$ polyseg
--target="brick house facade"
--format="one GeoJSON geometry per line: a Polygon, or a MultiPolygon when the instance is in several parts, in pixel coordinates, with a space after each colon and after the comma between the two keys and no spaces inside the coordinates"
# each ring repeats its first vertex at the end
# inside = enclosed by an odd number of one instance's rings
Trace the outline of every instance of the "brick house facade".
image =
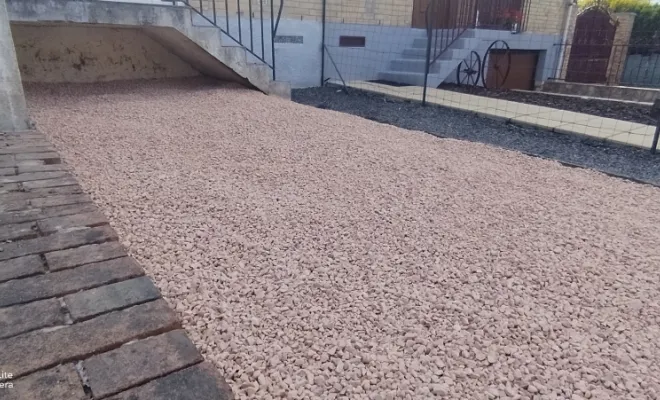
{"type": "MultiPolygon", "coordinates": [[[[415,0],[326,0],[326,22],[331,22],[411,27],[413,18],[415,0]]],[[[554,34],[560,34],[563,28],[569,1],[565,0],[526,0],[526,30],[533,33],[554,34]]],[[[285,0],[281,17],[306,21],[322,21],[323,0],[285,0]]],[[[239,2],[241,14],[247,16],[250,9],[249,0],[229,1],[227,6],[230,14],[238,13],[239,2]]],[[[253,13],[259,10],[262,3],[268,12],[271,0],[251,0],[253,13]]],[[[216,0],[216,13],[223,17],[225,13],[225,2],[216,0]]],[[[202,0],[204,10],[211,10],[213,6],[211,0],[202,0]]],[[[276,9],[280,2],[275,2],[276,9]]]]}

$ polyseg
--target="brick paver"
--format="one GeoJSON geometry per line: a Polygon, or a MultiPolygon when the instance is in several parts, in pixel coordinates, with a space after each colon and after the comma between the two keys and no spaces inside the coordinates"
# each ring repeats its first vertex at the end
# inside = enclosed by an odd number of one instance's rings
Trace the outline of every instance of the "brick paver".
{"type": "Polygon", "coordinates": [[[52,400],[66,399],[69,400],[87,400],[89,399],[84,390],[77,372],[73,364],[65,364],[47,370],[41,371],[13,381],[13,388],[9,389],[2,389],[2,400],[23,400],[27,399],[52,400]]]}
{"type": "Polygon", "coordinates": [[[161,297],[158,290],[136,262],[128,256],[106,219],[83,191],[44,136],[35,131],[16,134],[0,134],[0,384],[0,399],[86,400],[109,399],[121,400],[232,399],[231,390],[210,364],[203,362],[203,358],[183,330],[176,315],[161,297]]]}
{"type": "Polygon", "coordinates": [[[77,268],[54,272],[42,275],[8,281],[0,284],[0,307],[24,303],[41,299],[60,296],[79,291],[93,288],[136,277],[143,274],[142,269],[129,257],[122,258],[84,265],[77,268]]]}
{"type": "Polygon", "coordinates": [[[20,257],[5,261],[0,262],[0,282],[1,282],[45,272],[45,268],[42,259],[37,255],[32,255],[30,256],[20,257]]]}
{"type": "Polygon", "coordinates": [[[53,298],[45,300],[32,302],[27,304],[18,305],[10,307],[0,308],[0,339],[6,338],[41,328],[66,324],[65,314],[58,299],[53,298]]]}
{"type": "Polygon", "coordinates": [[[76,204],[48,207],[43,209],[33,208],[26,210],[16,212],[0,213],[0,225],[30,221],[34,221],[50,217],[69,215],[85,212],[89,212],[97,210],[96,206],[91,203],[85,203],[81,204],[76,204]]]}
{"type": "Polygon", "coordinates": [[[155,378],[201,362],[202,357],[182,329],[131,343],[109,352],[94,356],[83,362],[84,367],[88,372],[89,385],[97,397],[102,398],[149,381],[155,378]]]}
{"type": "Polygon", "coordinates": [[[80,266],[86,264],[98,262],[112,259],[122,257],[127,255],[120,243],[116,242],[105,242],[107,243],[87,245],[65,250],[51,252],[44,254],[50,271],[55,271],[80,266]]]}
{"type": "Polygon", "coordinates": [[[168,375],[160,379],[152,381],[109,398],[111,400],[183,400],[218,399],[230,399],[230,389],[214,368],[205,362],[168,375]]]}
{"type": "Polygon", "coordinates": [[[71,317],[75,321],[80,321],[100,314],[157,299],[160,297],[160,293],[151,280],[145,276],[136,278],[109,285],[105,285],[94,289],[78,292],[64,297],[64,299],[71,317]]]}

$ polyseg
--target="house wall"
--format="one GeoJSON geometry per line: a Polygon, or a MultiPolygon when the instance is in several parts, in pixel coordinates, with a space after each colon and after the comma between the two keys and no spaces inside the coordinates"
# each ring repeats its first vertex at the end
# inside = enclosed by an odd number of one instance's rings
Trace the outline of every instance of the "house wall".
{"type": "MultiPolygon", "coordinates": [[[[275,46],[276,74],[277,80],[291,83],[293,88],[311,87],[320,85],[321,46],[322,26],[321,22],[313,21],[282,18],[278,27],[277,36],[275,46]]],[[[250,22],[247,17],[241,19],[240,29],[242,41],[247,48],[252,50],[255,55],[248,53],[248,62],[255,63],[262,63],[257,57],[262,58],[262,42],[263,44],[263,60],[272,65],[271,31],[270,20],[265,18],[263,36],[261,30],[261,19],[252,19],[252,30],[250,30],[250,22]]],[[[228,33],[233,37],[239,39],[239,26],[237,18],[230,18],[228,33]]],[[[225,18],[218,18],[218,23],[227,30],[227,22],[225,18]]],[[[223,34],[223,43],[231,45],[234,41],[223,34]]],[[[204,25],[203,19],[199,17],[194,19],[194,23],[204,25]]],[[[212,14],[206,16],[212,19],[212,14]]]]}
{"type": "MultiPolygon", "coordinates": [[[[326,22],[358,23],[363,24],[401,26],[410,26],[412,20],[413,0],[326,0],[326,22]]],[[[246,18],[249,14],[251,5],[253,17],[260,18],[262,7],[264,18],[270,20],[271,10],[271,0],[229,0],[226,6],[224,0],[207,0],[202,0],[202,9],[205,15],[212,15],[214,4],[217,17],[225,17],[227,10],[231,18],[235,19],[239,9],[242,16],[246,18]]],[[[323,4],[322,0],[286,0],[282,12],[282,17],[294,20],[311,21],[322,21],[323,4]]],[[[280,4],[280,0],[274,0],[273,9],[276,16],[280,4]]],[[[198,2],[193,2],[194,7],[199,9],[198,2]]]]}
{"type": "MultiPolygon", "coordinates": [[[[400,57],[404,49],[410,47],[414,38],[425,37],[425,30],[393,26],[378,26],[362,24],[332,23],[326,23],[325,42],[328,49],[325,59],[325,78],[339,79],[339,75],[348,80],[377,79],[378,72],[386,70],[391,60],[400,57]],[[339,39],[341,35],[356,36],[364,36],[366,44],[364,48],[339,47],[339,39]],[[330,59],[336,63],[336,70],[330,59]]],[[[279,24],[275,46],[276,72],[277,79],[291,83],[293,88],[311,87],[321,85],[321,59],[322,26],[321,22],[282,18],[279,24]]],[[[261,49],[262,37],[260,20],[254,19],[252,23],[252,50],[257,56],[262,57],[261,49]]],[[[272,60],[269,19],[264,21],[264,51],[263,58],[270,64],[272,60]]],[[[244,17],[241,21],[241,37],[243,42],[250,49],[250,28],[248,19],[244,17]]],[[[230,18],[229,33],[238,40],[238,20],[230,18]]],[[[219,18],[217,22],[226,28],[226,18],[219,18]]],[[[258,63],[257,57],[248,55],[248,59],[258,63]]],[[[226,38],[224,43],[231,43],[231,39],[226,38]]],[[[202,23],[202,19],[196,19],[196,23],[202,23]]]]}
{"type": "Polygon", "coordinates": [[[556,34],[561,34],[564,24],[570,2],[567,0],[529,0],[529,7],[527,13],[526,31],[535,33],[556,34]]]}
{"type": "Polygon", "coordinates": [[[69,25],[29,25],[12,23],[11,26],[22,80],[26,82],[88,82],[130,79],[151,79],[195,76],[200,74],[188,64],[142,33],[139,29],[119,28],[110,28],[101,26],[69,25]]]}
{"type": "MultiPolygon", "coordinates": [[[[335,80],[378,80],[378,73],[387,70],[391,61],[401,57],[404,50],[411,47],[414,39],[427,37],[425,30],[405,27],[339,23],[327,23],[325,37],[326,52],[323,78],[335,80]],[[339,47],[339,39],[341,35],[365,37],[365,48],[339,47]]],[[[321,46],[322,26],[320,22],[282,18],[278,30],[275,48],[277,79],[289,82],[293,88],[311,87],[320,85],[321,77],[321,46]]],[[[514,49],[540,50],[539,65],[536,74],[536,82],[540,83],[556,72],[555,67],[559,49],[560,35],[555,35],[530,33],[512,34],[508,31],[478,30],[480,41],[477,51],[482,57],[488,46],[495,40],[505,40],[514,49]]],[[[257,55],[261,57],[261,22],[255,18],[252,29],[252,48],[257,55]]],[[[264,21],[264,59],[270,63],[272,59],[270,44],[270,19],[264,21]]],[[[249,48],[250,36],[249,19],[243,18],[241,22],[241,36],[243,41],[249,48]]],[[[233,37],[238,38],[238,24],[236,19],[230,19],[229,30],[233,37]]],[[[218,18],[219,23],[226,28],[226,19],[218,18]]],[[[204,21],[200,18],[195,22],[200,24],[204,21]]],[[[259,62],[254,56],[251,62],[259,62]]],[[[231,43],[228,37],[224,42],[231,43]]]]}
{"type": "MultiPolygon", "coordinates": [[[[326,0],[326,21],[343,23],[406,27],[410,27],[412,23],[413,0],[326,0]]],[[[528,0],[529,4],[527,24],[527,31],[536,33],[559,34],[562,29],[568,6],[570,0],[528,0]]],[[[249,14],[250,1],[253,15],[259,17],[262,4],[266,20],[270,18],[270,6],[271,0],[237,0],[228,2],[226,8],[224,0],[202,0],[202,8],[205,14],[211,15],[215,4],[216,16],[224,17],[227,9],[232,19],[236,16],[240,5],[241,14],[246,18],[249,14]]],[[[322,0],[285,0],[282,16],[291,19],[311,21],[322,21],[322,0]]],[[[274,0],[273,7],[276,15],[280,0],[274,0]]],[[[198,8],[198,3],[193,1],[193,5],[198,8]]]]}
{"type": "MultiPolygon", "coordinates": [[[[70,82],[86,82],[100,80],[176,77],[198,75],[193,68],[136,29],[121,29],[96,26],[44,26],[14,25],[19,61],[25,81],[70,82]]],[[[415,38],[424,37],[424,30],[410,28],[407,21],[406,26],[327,22],[325,39],[329,54],[325,59],[325,78],[338,79],[340,74],[347,80],[377,79],[378,72],[387,70],[391,60],[400,57],[403,50],[411,45],[415,38]],[[365,48],[347,48],[337,46],[341,35],[365,36],[366,40],[365,48]]],[[[306,19],[302,15],[297,18],[283,17],[278,28],[278,42],[275,46],[277,79],[291,82],[294,88],[320,85],[321,45],[322,24],[318,21],[306,19]]],[[[510,37],[514,48],[544,48],[547,37],[527,33],[510,37]]],[[[392,10],[397,9],[396,0],[377,3],[373,0],[363,0],[363,6],[373,11],[360,17],[373,22],[385,5],[392,10]]],[[[267,12],[264,21],[264,57],[268,62],[272,59],[270,46],[270,0],[262,0],[267,12]]],[[[253,50],[261,56],[261,20],[253,19],[253,50]]],[[[247,45],[249,36],[249,20],[246,16],[241,23],[243,43],[247,45]]],[[[229,26],[233,36],[238,38],[238,21],[231,17],[229,26]]],[[[340,4],[343,13],[346,1],[328,0],[328,10],[340,4]]],[[[397,15],[410,17],[412,13],[412,1],[406,1],[406,10],[397,15]]],[[[216,19],[221,26],[227,26],[221,10],[216,8],[216,19]]],[[[288,1],[286,9],[293,13],[295,9],[288,1]]],[[[204,13],[209,18],[213,18],[212,9],[204,13]]],[[[538,76],[543,80],[546,74],[542,71],[538,76]]],[[[485,43],[497,37],[484,38],[485,43]]],[[[258,15],[258,6],[251,11],[258,15]]],[[[363,7],[354,5],[352,9],[363,7]]],[[[203,22],[200,16],[197,22],[203,22]]],[[[506,36],[509,32],[500,32],[506,36]]],[[[228,38],[225,43],[232,43],[228,38]]]]}
{"type": "MultiPolygon", "coordinates": [[[[378,79],[378,73],[387,70],[391,61],[400,57],[404,49],[411,46],[414,38],[425,37],[425,30],[411,28],[413,5],[413,0],[326,0],[326,30],[325,42],[329,55],[325,54],[324,77],[339,80],[340,76],[346,80],[369,80],[378,79]],[[364,48],[339,47],[340,35],[365,37],[366,44],[364,48]]],[[[275,45],[277,79],[290,82],[294,88],[320,85],[322,18],[322,0],[286,0],[277,34],[279,40],[275,45]]],[[[556,72],[558,47],[568,7],[568,0],[530,0],[528,28],[523,34],[513,35],[505,31],[489,34],[484,39],[483,51],[494,40],[501,38],[512,41],[512,48],[541,50],[539,66],[536,76],[539,83],[556,72]]],[[[203,0],[202,8],[206,17],[229,31],[234,38],[238,39],[238,4],[241,11],[241,36],[243,44],[249,46],[250,30],[248,17],[250,10],[248,0],[228,1],[226,8],[224,0],[203,0]],[[230,16],[227,24],[226,9],[230,16]],[[215,3],[215,15],[212,9],[215,3]]],[[[265,58],[268,62],[272,59],[270,45],[270,0],[252,0],[252,49],[261,57],[261,5],[264,11],[264,26],[265,58]]],[[[211,25],[198,16],[196,24],[211,25]]],[[[276,14],[280,1],[276,0],[272,7],[276,14]]]]}
{"type": "Polygon", "coordinates": [[[326,45],[330,56],[325,57],[325,78],[339,80],[341,76],[345,80],[378,80],[378,73],[387,70],[392,60],[402,57],[402,52],[406,49],[411,47],[415,38],[424,38],[426,34],[425,30],[405,27],[383,26],[376,27],[367,25],[333,23],[326,26],[326,45]],[[341,35],[360,36],[365,36],[365,48],[339,47],[339,39],[341,35]]]}

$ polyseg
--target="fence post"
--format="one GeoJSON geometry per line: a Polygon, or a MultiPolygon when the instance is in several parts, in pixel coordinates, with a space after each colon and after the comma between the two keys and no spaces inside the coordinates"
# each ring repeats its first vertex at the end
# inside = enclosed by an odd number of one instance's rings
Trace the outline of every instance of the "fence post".
{"type": "Polygon", "coordinates": [[[425,67],[424,84],[422,101],[422,105],[425,106],[426,104],[427,86],[429,70],[430,70],[430,64],[429,66],[430,61],[431,43],[431,37],[428,37],[427,43],[426,56],[426,63],[425,67]]]}
{"type": "Polygon", "coordinates": [[[325,41],[326,19],[326,0],[322,0],[322,29],[321,50],[320,48],[321,54],[321,69],[320,86],[323,87],[324,85],[324,73],[325,51],[325,41]]]}
{"type": "Polygon", "coordinates": [[[651,117],[656,119],[656,128],[653,140],[651,147],[651,153],[655,154],[657,149],[658,141],[660,137],[660,99],[656,99],[653,104],[651,110],[651,117]]]}
{"type": "Polygon", "coordinates": [[[429,3],[426,10],[427,35],[427,43],[426,50],[424,82],[422,101],[422,105],[425,106],[426,104],[427,86],[428,76],[430,68],[430,59],[432,35],[431,21],[429,11],[429,6],[433,3],[429,3]]]}

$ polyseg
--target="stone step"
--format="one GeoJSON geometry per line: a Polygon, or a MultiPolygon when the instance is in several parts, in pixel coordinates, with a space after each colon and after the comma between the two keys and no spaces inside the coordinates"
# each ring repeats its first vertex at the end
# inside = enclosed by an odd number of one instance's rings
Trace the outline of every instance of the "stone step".
{"type": "MultiPolygon", "coordinates": [[[[390,62],[390,71],[413,72],[424,73],[426,68],[426,59],[395,59],[390,62]]],[[[429,71],[431,73],[438,73],[443,69],[449,68],[452,64],[456,64],[451,60],[443,60],[439,59],[431,65],[430,64],[429,71]]]]}

